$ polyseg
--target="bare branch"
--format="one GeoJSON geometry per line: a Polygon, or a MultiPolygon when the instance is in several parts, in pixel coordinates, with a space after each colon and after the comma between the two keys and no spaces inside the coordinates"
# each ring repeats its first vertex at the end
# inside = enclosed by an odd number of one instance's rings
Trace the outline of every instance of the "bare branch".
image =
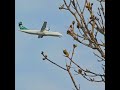
{"type": "Polygon", "coordinates": [[[43,51],[41,53],[43,56],[44,57],[43,60],[47,60],[53,64],[66,71],[68,70],[59,65],[47,58],[43,51]]]}
{"type": "Polygon", "coordinates": [[[94,54],[94,55],[101,59],[103,61],[105,61],[105,59],[104,59],[95,53],[94,54]]]}
{"type": "Polygon", "coordinates": [[[76,90],[80,90],[77,86],[75,81],[70,71],[70,69],[68,65],[66,65],[68,73],[76,89],[76,90]]]}

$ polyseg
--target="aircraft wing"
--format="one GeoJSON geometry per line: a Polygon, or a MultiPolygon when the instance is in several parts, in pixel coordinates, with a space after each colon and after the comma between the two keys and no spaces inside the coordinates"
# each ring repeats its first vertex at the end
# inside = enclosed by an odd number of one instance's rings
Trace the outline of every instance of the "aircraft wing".
{"type": "Polygon", "coordinates": [[[41,31],[45,31],[44,30],[46,27],[47,23],[46,20],[43,24],[42,29],[41,27],[41,31]]]}

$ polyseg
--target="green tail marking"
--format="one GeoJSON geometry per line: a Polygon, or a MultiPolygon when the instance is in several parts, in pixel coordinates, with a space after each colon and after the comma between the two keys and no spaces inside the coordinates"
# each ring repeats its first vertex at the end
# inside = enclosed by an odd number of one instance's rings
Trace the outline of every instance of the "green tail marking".
{"type": "Polygon", "coordinates": [[[21,21],[20,23],[19,21],[19,26],[20,30],[29,30],[29,29],[23,26],[21,21]]]}
{"type": "Polygon", "coordinates": [[[20,29],[23,30],[27,30],[29,29],[23,26],[19,26],[20,29]]]}

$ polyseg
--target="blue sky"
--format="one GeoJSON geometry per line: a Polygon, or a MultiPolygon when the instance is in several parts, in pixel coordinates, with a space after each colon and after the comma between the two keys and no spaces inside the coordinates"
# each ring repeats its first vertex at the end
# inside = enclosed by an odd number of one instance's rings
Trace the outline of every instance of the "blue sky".
{"type": "MultiPolygon", "coordinates": [[[[71,15],[71,14],[65,11],[61,11],[57,8],[63,3],[62,0],[15,0],[15,90],[72,90],[74,87],[67,72],[66,72],[55,66],[46,61],[43,61],[42,58],[41,51],[45,51],[48,55],[50,59],[64,67],[65,67],[65,61],[67,60],[63,55],[63,49],[66,49],[65,48],[69,51],[73,50],[71,49],[73,43],[78,44],[71,37],[66,34],[67,28],[68,28],[70,24],[74,19],[71,15]],[[31,29],[39,29],[41,28],[44,21],[45,21],[49,22],[47,26],[51,28],[51,31],[57,31],[63,34],[63,37],[61,38],[49,37],[45,37],[41,39],[38,39],[37,36],[31,35],[17,31],[19,30],[18,23],[20,21],[22,21],[24,26],[31,29]]],[[[101,71],[100,70],[99,63],[97,63],[96,59],[92,53],[91,54],[92,51],[80,44],[77,46],[79,46],[76,52],[75,58],[76,62],[80,63],[82,67],[86,67],[96,71],[97,72],[101,71]]],[[[96,83],[91,83],[80,77],[77,77],[78,80],[81,86],[81,90],[104,90],[104,84],[96,83]]]]}

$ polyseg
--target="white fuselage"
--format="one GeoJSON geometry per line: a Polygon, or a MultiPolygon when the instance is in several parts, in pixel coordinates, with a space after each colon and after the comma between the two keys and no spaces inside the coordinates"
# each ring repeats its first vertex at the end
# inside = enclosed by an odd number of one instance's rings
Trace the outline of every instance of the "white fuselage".
{"type": "Polygon", "coordinates": [[[62,35],[62,34],[58,32],[54,32],[45,30],[41,32],[40,30],[21,30],[19,31],[24,32],[30,34],[37,35],[48,36],[52,36],[61,37],[62,35]]]}

